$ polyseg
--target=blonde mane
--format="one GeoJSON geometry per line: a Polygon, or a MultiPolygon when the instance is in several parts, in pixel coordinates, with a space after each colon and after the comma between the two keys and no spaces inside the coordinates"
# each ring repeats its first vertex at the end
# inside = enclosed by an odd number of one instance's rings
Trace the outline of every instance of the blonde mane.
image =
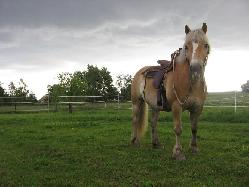
{"type": "Polygon", "coordinates": [[[191,31],[187,34],[185,39],[185,43],[190,42],[201,42],[209,44],[209,42],[207,36],[202,29],[197,29],[192,31],[191,31]]]}

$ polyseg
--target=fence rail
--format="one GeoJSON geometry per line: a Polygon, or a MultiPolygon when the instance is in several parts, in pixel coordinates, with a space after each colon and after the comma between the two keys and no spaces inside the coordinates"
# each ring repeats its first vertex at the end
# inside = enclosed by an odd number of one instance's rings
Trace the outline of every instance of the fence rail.
{"type": "MultiPolygon", "coordinates": [[[[0,113],[9,112],[21,112],[53,111],[68,110],[70,113],[74,110],[82,110],[90,108],[99,108],[103,109],[107,108],[120,109],[131,109],[131,104],[130,100],[125,103],[121,102],[118,98],[108,102],[104,101],[102,96],[59,96],[55,103],[53,99],[48,96],[47,100],[42,102],[38,102],[28,101],[21,97],[0,97],[0,113]]],[[[244,93],[234,91],[236,92],[214,93],[209,93],[206,100],[204,108],[233,108],[235,113],[240,108],[249,108],[249,94],[244,93]]]]}
{"type": "Polygon", "coordinates": [[[68,105],[68,112],[71,113],[73,112],[73,105],[83,105],[97,103],[104,103],[104,108],[106,108],[106,106],[107,106],[105,101],[101,100],[98,100],[103,98],[103,96],[58,96],[59,100],[58,104],[63,104],[68,105]],[[64,101],[61,101],[62,100],[64,101]]]}

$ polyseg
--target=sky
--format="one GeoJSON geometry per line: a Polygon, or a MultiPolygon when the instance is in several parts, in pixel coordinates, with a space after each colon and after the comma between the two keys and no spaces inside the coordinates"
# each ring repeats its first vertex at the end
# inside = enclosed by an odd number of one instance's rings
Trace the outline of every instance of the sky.
{"type": "Polygon", "coordinates": [[[191,29],[200,28],[203,22],[207,22],[208,30],[207,34],[211,45],[211,53],[208,60],[205,75],[209,92],[240,90],[242,84],[249,80],[249,36],[249,1],[245,0],[188,0],[184,1],[152,0],[55,0],[0,0],[0,81],[6,90],[11,80],[15,83],[22,77],[27,84],[29,89],[39,98],[47,93],[47,86],[58,82],[57,75],[62,72],[86,71],[87,64],[95,65],[99,67],[106,67],[114,78],[120,74],[127,74],[134,75],[138,69],[146,65],[155,65],[158,59],[170,59],[170,54],[183,45],[185,36],[184,27],[187,23],[191,29]]]}

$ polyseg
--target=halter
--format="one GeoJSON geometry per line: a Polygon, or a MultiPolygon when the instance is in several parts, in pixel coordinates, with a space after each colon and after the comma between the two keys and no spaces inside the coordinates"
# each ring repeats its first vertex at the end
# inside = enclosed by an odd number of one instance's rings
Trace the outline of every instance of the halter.
{"type": "MultiPolygon", "coordinates": [[[[189,94],[191,89],[191,85],[190,84],[189,92],[185,97],[183,101],[181,101],[179,97],[175,88],[175,83],[173,78],[173,91],[175,95],[177,100],[182,107],[186,102],[189,97],[189,94]]],[[[183,48],[180,48],[177,50],[172,54],[171,55],[171,61],[173,64],[173,72],[174,74],[175,70],[176,57],[179,56],[182,49],[183,48]]],[[[208,56],[206,56],[204,60],[203,67],[205,70],[205,66],[207,65],[208,56]]],[[[190,63],[186,56],[186,53],[185,55],[186,61],[187,61],[190,66],[190,63]]]]}

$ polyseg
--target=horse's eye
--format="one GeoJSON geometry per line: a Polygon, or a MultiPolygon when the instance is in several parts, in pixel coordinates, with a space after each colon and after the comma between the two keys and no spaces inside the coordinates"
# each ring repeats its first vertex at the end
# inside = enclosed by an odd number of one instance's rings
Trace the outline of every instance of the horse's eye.
{"type": "Polygon", "coordinates": [[[204,47],[207,49],[209,49],[209,45],[208,44],[204,44],[204,47]]]}
{"type": "Polygon", "coordinates": [[[188,50],[188,46],[186,44],[185,46],[185,50],[188,50]]]}

